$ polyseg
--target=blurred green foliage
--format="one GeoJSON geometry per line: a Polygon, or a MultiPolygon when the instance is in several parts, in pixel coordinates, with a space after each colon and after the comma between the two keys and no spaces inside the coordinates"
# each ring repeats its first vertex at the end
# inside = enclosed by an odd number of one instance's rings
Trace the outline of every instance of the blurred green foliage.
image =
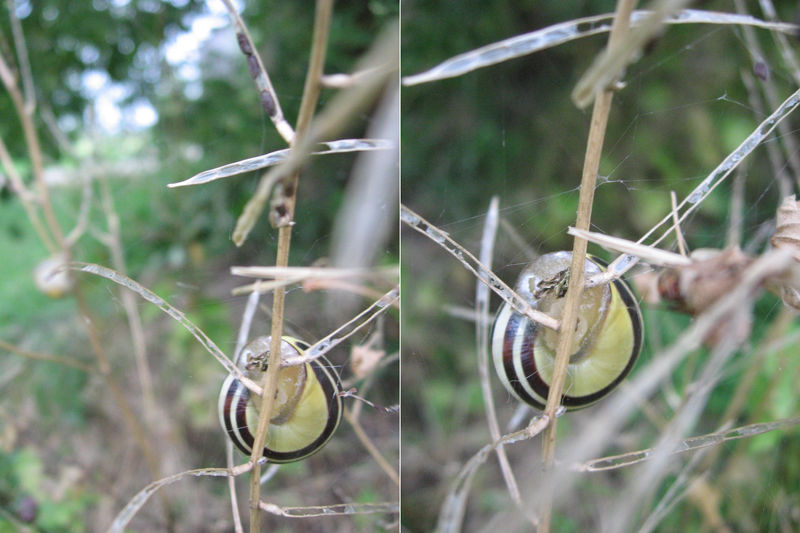
{"type": "Polygon", "coordinates": [[[0,533],[9,533],[19,531],[20,524],[34,527],[42,531],[64,533],[85,531],[82,515],[95,498],[89,491],[72,491],[59,499],[42,496],[49,491],[43,490],[42,486],[57,480],[50,480],[44,470],[44,464],[38,451],[32,448],[24,448],[9,454],[0,451],[0,511],[0,533]]]}

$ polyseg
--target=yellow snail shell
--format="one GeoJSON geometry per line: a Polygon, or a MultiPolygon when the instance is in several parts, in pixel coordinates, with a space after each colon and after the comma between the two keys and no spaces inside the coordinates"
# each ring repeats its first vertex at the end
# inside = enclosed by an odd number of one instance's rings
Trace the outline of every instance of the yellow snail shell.
{"type": "MultiPolygon", "coordinates": [[[[342,408],[340,395],[341,385],[337,372],[325,357],[321,357],[300,365],[282,367],[279,372],[277,390],[263,455],[272,463],[285,463],[299,460],[314,454],[326,444],[338,426],[341,416],[342,408]]],[[[259,414],[256,405],[261,402],[253,402],[250,391],[237,379],[229,375],[223,383],[219,397],[218,410],[221,425],[235,445],[245,454],[251,455],[259,414]]],[[[260,383],[269,361],[270,336],[262,336],[251,341],[242,351],[239,365],[248,377],[260,383]]],[[[306,343],[285,335],[282,339],[281,360],[300,355],[310,346],[306,343]]]]}
{"type": "MultiPolygon", "coordinates": [[[[582,293],[577,324],[561,404],[571,410],[586,407],[610,393],[630,372],[640,352],[643,340],[643,324],[638,302],[625,280],[616,279],[609,283],[586,289],[582,293]]],[[[492,336],[492,355],[496,371],[507,390],[522,401],[542,411],[545,407],[552,375],[559,333],[530,320],[512,309],[506,302],[496,316],[492,336]]],[[[522,271],[515,289],[532,307],[558,319],[562,316],[572,252],[561,251],[543,255],[522,271]]],[[[604,271],[606,265],[594,257],[587,256],[585,274],[587,278],[604,271]]]]}

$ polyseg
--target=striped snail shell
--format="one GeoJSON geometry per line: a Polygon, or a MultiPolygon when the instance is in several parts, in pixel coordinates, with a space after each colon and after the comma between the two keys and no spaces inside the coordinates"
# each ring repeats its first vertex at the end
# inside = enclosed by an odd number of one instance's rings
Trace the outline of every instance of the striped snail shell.
{"type": "MultiPolygon", "coordinates": [[[[638,303],[627,283],[619,278],[611,282],[586,289],[582,293],[579,311],[561,404],[570,410],[586,407],[610,393],[632,369],[641,349],[643,338],[643,323],[638,303]]],[[[541,410],[545,407],[552,377],[559,333],[532,321],[505,303],[496,316],[492,336],[492,354],[496,371],[507,390],[522,401],[541,410]]],[[[523,270],[514,289],[534,308],[556,318],[562,316],[572,257],[572,252],[561,251],[543,255],[523,270]]],[[[606,264],[588,255],[585,264],[586,278],[604,271],[606,264]]]]}
{"type": "MultiPolygon", "coordinates": [[[[306,458],[319,450],[327,443],[339,424],[342,408],[340,395],[341,383],[335,369],[324,356],[303,364],[282,367],[279,372],[277,390],[263,455],[272,463],[286,463],[306,458]]],[[[223,383],[219,396],[218,409],[221,425],[235,445],[245,454],[251,455],[258,421],[260,401],[252,401],[251,392],[237,379],[230,374],[223,383]]],[[[248,343],[242,351],[237,363],[248,377],[260,383],[268,365],[271,336],[261,336],[248,343]]],[[[281,360],[296,357],[309,348],[308,343],[284,335],[281,345],[281,360]]]]}

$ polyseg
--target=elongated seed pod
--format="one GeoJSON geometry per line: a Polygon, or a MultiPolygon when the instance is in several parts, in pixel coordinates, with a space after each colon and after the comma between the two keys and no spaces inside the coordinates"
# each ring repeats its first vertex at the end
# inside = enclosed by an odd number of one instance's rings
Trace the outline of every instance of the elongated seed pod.
{"type": "MultiPolygon", "coordinates": [[[[276,395],[263,455],[272,463],[287,463],[305,458],[320,450],[328,441],[339,425],[342,409],[340,394],[341,385],[337,372],[326,358],[320,357],[312,361],[301,365],[282,367],[279,372],[276,395]]],[[[245,454],[251,455],[259,415],[258,406],[261,401],[253,401],[249,390],[237,379],[229,375],[223,383],[219,397],[218,410],[221,425],[234,444],[245,454]]],[[[248,377],[260,382],[269,360],[270,336],[263,336],[252,341],[243,349],[240,359],[240,366],[248,377]]],[[[308,343],[289,337],[282,337],[281,360],[297,356],[309,348],[308,343]]]]}
{"type": "MultiPolygon", "coordinates": [[[[641,349],[643,338],[643,325],[638,303],[626,281],[616,279],[609,283],[586,289],[582,293],[561,405],[571,410],[588,406],[610,393],[632,369],[641,349]]],[[[558,339],[558,333],[530,320],[515,311],[506,303],[499,310],[495,320],[492,336],[492,356],[497,374],[508,391],[522,401],[540,410],[544,410],[552,377],[558,339]]],[[[521,274],[515,289],[533,307],[559,319],[563,311],[572,253],[563,251],[544,255],[528,266],[521,274]]],[[[604,270],[606,265],[595,257],[587,256],[585,274],[587,278],[604,270]]]]}

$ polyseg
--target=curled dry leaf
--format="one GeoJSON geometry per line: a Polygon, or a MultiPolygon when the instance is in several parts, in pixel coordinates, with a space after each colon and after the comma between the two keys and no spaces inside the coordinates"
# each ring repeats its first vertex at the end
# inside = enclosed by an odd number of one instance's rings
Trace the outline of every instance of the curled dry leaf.
{"type": "Polygon", "coordinates": [[[637,293],[642,297],[642,302],[653,305],[658,304],[661,300],[658,290],[659,273],[649,270],[638,273],[631,277],[632,283],[636,289],[637,293]]]}
{"type": "Polygon", "coordinates": [[[771,239],[772,245],[776,248],[788,248],[793,250],[795,259],[800,261],[800,202],[797,202],[794,195],[784,197],[782,204],[777,210],[776,223],[776,230],[771,239]]]}
{"type": "Polygon", "coordinates": [[[737,285],[744,271],[755,259],[744,254],[737,246],[723,250],[698,249],[691,254],[692,263],[686,266],[666,269],[658,276],[658,291],[662,299],[672,303],[678,310],[693,315],[698,315],[715,303],[719,298],[728,293],[737,285]]]}
{"type": "MultiPolygon", "coordinates": [[[[696,317],[716,303],[719,299],[733,290],[739,283],[745,270],[753,263],[754,259],[743,253],[737,246],[722,250],[698,249],[691,254],[692,263],[687,266],[664,269],[658,277],[657,283],[658,293],[662,299],[671,303],[678,310],[696,317]]],[[[743,306],[721,320],[716,328],[707,336],[706,341],[709,345],[715,345],[719,340],[734,335],[737,341],[742,342],[749,336],[752,320],[749,307],[743,306]]]]}
{"type": "Polygon", "coordinates": [[[370,374],[385,355],[385,351],[372,348],[368,346],[358,345],[360,346],[354,346],[352,350],[351,365],[354,375],[359,379],[363,378],[370,374]]]}
{"type": "MultiPolygon", "coordinates": [[[[777,210],[776,221],[776,231],[769,241],[777,249],[785,248],[792,251],[796,262],[800,263],[800,202],[796,201],[795,195],[784,197],[782,204],[777,210]]],[[[800,311],[800,290],[792,283],[780,285],[780,295],[784,303],[796,310],[800,311]]]]}

